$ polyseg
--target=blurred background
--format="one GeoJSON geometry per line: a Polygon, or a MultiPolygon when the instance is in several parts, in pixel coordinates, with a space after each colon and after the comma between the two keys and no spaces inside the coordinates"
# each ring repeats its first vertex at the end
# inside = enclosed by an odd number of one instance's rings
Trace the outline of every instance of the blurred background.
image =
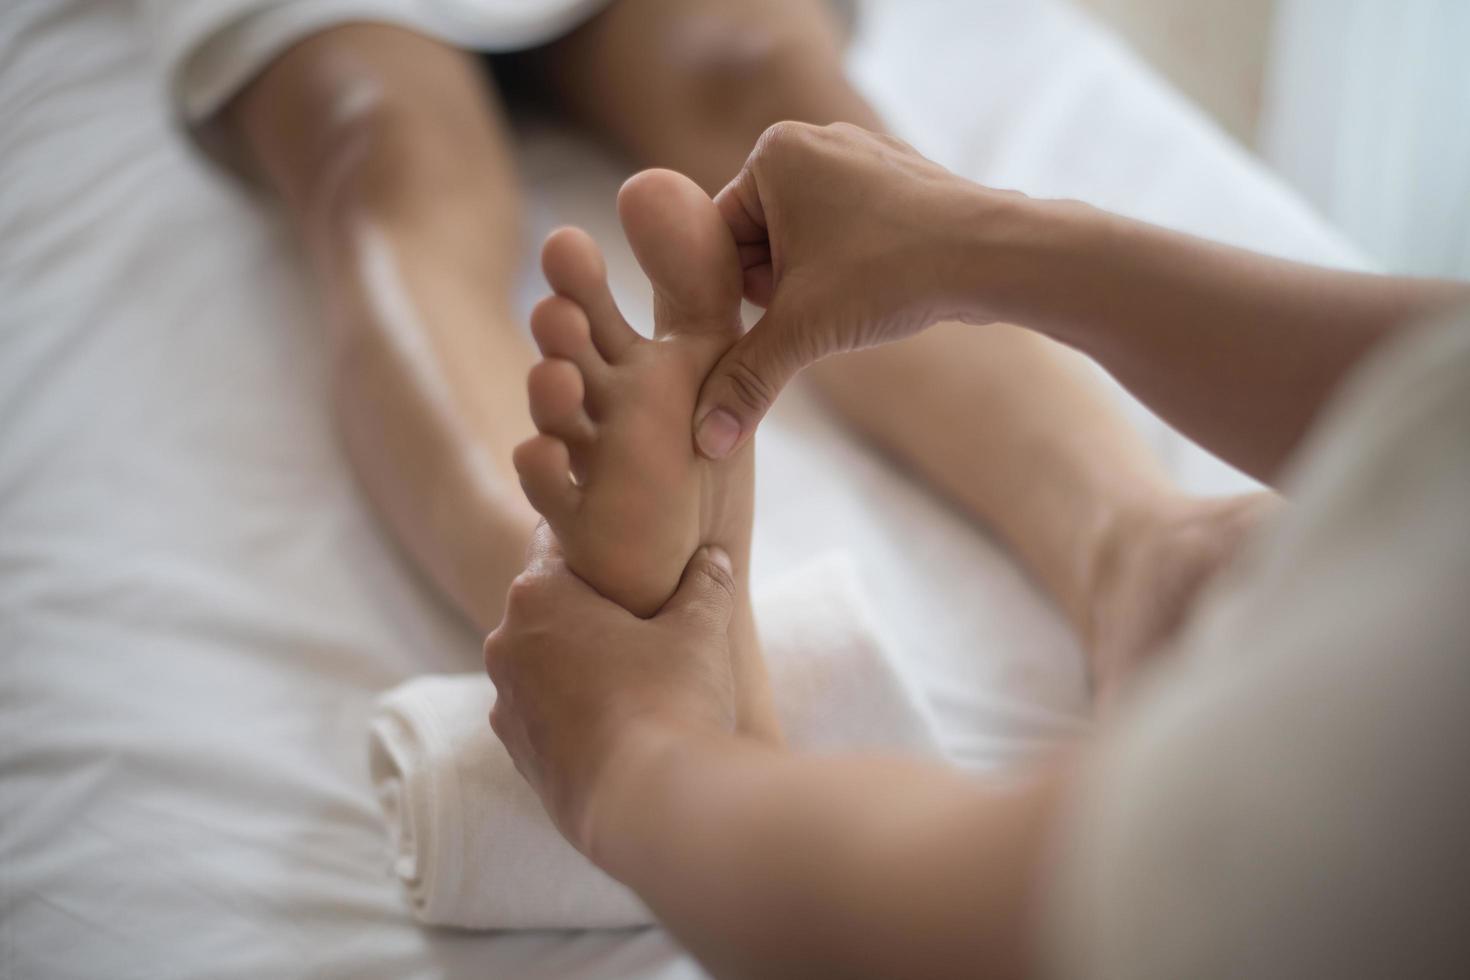
{"type": "MultiPolygon", "coordinates": [[[[247,0],[0,0],[0,977],[468,977],[698,978],[661,932],[424,931],[410,918],[390,866],[403,866],[367,768],[367,724],[380,694],[421,674],[479,672],[479,636],[396,544],[353,471],[331,378],[339,361],[305,251],[277,204],[198,154],[174,122],[161,52],[183,50],[142,14],[169,11],[182,29],[247,0]]],[[[854,0],[861,11],[854,69],[907,137],[964,176],[1049,196],[1066,196],[1274,254],[1354,269],[1365,255],[1383,271],[1470,278],[1470,0],[1064,0],[854,0]],[[1267,171],[1273,171],[1350,240],[1350,248],[1267,171]],[[1254,160],[1200,124],[1196,104],[1254,160]]],[[[893,640],[947,757],[970,772],[994,772],[1044,752],[1087,726],[1087,678],[1077,639],[1043,593],[987,528],[851,429],[810,391],[794,390],[762,431],[755,578],[764,585],[835,552],[858,569],[876,635],[893,640]]],[[[617,224],[614,197],[628,166],[584,135],[530,126],[516,141],[529,253],[557,223],[584,225],[607,247],[613,289],[633,323],[651,323],[650,293],[617,224]]],[[[360,266],[384,315],[386,377],[360,404],[384,404],[437,358],[403,285],[372,237],[360,266]]],[[[1255,486],[1128,400],[1122,404],[1171,476],[1190,493],[1221,496],[1255,486]]],[[[482,0],[321,0],[321,8],[471,6],[482,0]]],[[[530,269],[517,283],[515,330],[547,287],[530,269]]],[[[468,428],[433,402],[433,446],[468,428]]],[[[533,8],[532,0],[483,0],[486,7],[533,8]]]]}
{"type": "Polygon", "coordinates": [[[1275,169],[1387,271],[1444,276],[1470,276],[1470,3],[1465,0],[1076,0],[1120,34],[1149,63],[1275,169]]]}

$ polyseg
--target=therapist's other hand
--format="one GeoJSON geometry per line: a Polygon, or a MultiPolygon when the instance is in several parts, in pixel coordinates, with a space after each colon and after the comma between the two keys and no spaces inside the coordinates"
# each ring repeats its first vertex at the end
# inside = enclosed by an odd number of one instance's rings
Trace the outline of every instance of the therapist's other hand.
{"type": "Polygon", "coordinates": [[[902,141],[845,124],[820,127],[790,122],[774,125],[761,137],[740,173],[715,199],[738,243],[745,276],[746,299],[767,309],[761,320],[722,357],[705,382],[694,417],[697,446],[706,457],[721,459],[749,437],[786,383],[805,366],[825,356],[900,339],[943,319],[975,319],[965,297],[966,258],[960,243],[994,197],[1012,197],[977,187],[926,159],[902,141]]]}
{"type": "Polygon", "coordinates": [[[568,569],[553,535],[543,523],[533,541],[529,566],[510,587],[503,621],[484,643],[485,667],[498,692],[490,723],[564,835],[584,853],[590,852],[595,813],[610,773],[630,754],[625,750],[644,733],[727,734],[735,732],[736,698],[728,634],[737,588],[724,551],[702,547],[688,563],[678,590],[653,619],[643,620],[604,598],[568,569]]]}

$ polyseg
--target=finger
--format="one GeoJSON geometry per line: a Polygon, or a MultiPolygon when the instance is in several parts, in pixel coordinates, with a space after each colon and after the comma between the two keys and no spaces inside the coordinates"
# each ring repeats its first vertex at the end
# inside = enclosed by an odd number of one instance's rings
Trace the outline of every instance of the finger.
{"type": "Polygon", "coordinates": [[[778,394],[795,374],[815,357],[805,357],[801,352],[816,346],[794,342],[799,324],[784,321],[780,309],[774,305],[759,322],[724,354],[704,382],[694,417],[695,443],[700,453],[713,460],[722,459],[746,443],[773,404],[778,394]]]}
{"type": "Polygon", "coordinates": [[[584,604],[576,607],[581,613],[591,613],[596,605],[605,610],[632,616],[620,606],[606,598],[570,568],[553,527],[543,518],[534,530],[527,548],[527,563],[524,572],[513,581],[511,588],[515,592],[522,584],[529,585],[540,591],[541,598],[551,594],[553,602],[566,604],[575,603],[584,604]]]}
{"type": "Polygon", "coordinates": [[[565,564],[562,550],[559,541],[549,523],[543,518],[538,523],[532,534],[526,553],[527,561],[526,572],[544,572],[559,568],[565,564]]]}
{"type": "MultiPolygon", "coordinates": [[[[511,644],[507,637],[505,625],[503,621],[496,629],[487,635],[482,645],[482,655],[485,672],[494,685],[499,689],[506,678],[506,671],[510,656],[511,644]]],[[[499,697],[508,705],[509,693],[504,691],[499,697]]]]}
{"type": "Polygon", "coordinates": [[[768,307],[773,299],[775,276],[769,244],[743,245],[738,248],[742,267],[742,285],[744,298],[759,307],[768,307]]]}
{"type": "Polygon", "coordinates": [[[724,550],[716,546],[707,546],[699,549],[687,564],[679,587],[660,612],[660,617],[667,615],[690,619],[705,627],[722,630],[727,628],[730,622],[737,593],[731,560],[724,550]]]}
{"type": "Polygon", "coordinates": [[[536,752],[530,742],[524,721],[501,694],[493,705],[489,717],[489,724],[496,737],[500,740],[516,769],[538,795],[542,792],[541,772],[536,764],[536,752]]]}
{"type": "Polygon", "coordinates": [[[767,229],[765,213],[760,197],[758,184],[752,164],[762,149],[758,143],[750,158],[740,172],[714,198],[716,206],[739,246],[760,245],[767,243],[767,229]]]}
{"type": "Polygon", "coordinates": [[[741,263],[742,269],[747,271],[760,266],[769,266],[771,262],[771,251],[769,242],[763,241],[758,243],[738,245],[737,252],[741,263]]]}

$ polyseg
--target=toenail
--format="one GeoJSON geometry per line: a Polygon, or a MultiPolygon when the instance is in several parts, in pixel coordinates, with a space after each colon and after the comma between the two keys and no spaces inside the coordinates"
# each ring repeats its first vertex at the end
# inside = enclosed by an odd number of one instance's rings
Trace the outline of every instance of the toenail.
{"type": "Polygon", "coordinates": [[[723,409],[713,409],[697,427],[696,441],[699,448],[707,457],[718,460],[729,454],[740,437],[740,423],[732,414],[723,409]]]}

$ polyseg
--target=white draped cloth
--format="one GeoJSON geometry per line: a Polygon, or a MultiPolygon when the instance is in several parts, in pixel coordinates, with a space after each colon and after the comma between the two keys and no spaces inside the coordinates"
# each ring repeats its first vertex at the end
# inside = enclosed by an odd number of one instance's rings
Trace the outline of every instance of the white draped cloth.
{"type": "Polygon", "coordinates": [[[195,123],[211,114],[229,97],[291,45],[328,26],[353,21],[379,22],[409,27],[463,48],[495,52],[518,50],[544,43],[570,30],[606,4],[609,0],[146,0],[157,56],[176,103],[185,118],[195,123]]]}

